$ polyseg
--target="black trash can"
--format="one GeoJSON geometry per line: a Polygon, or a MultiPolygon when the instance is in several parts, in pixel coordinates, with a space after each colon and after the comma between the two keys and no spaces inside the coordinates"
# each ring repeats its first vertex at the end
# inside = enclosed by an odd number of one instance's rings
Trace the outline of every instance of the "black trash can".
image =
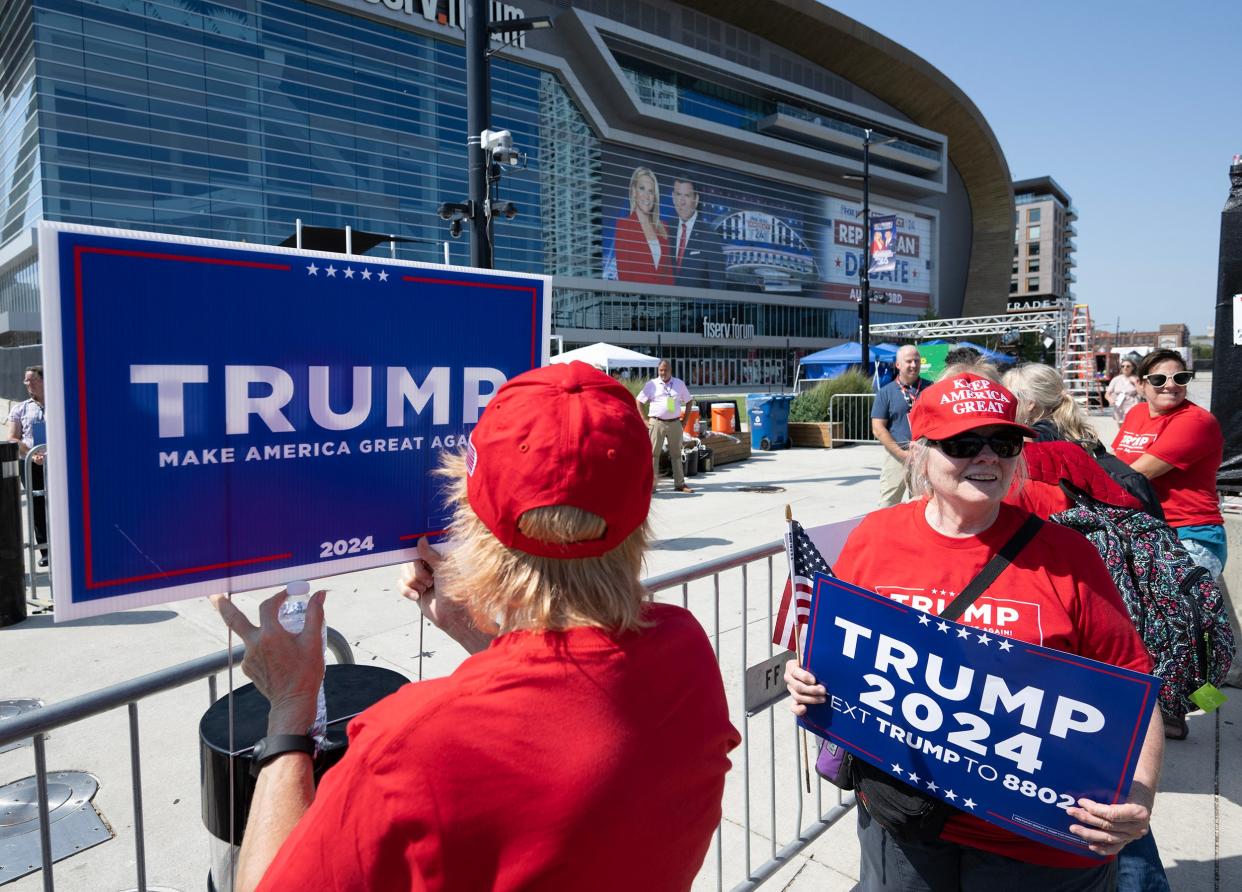
{"type": "MultiPolygon", "coordinates": [[[[234,690],[233,749],[229,749],[228,696],[221,697],[209,708],[200,721],[200,735],[202,818],[211,838],[211,868],[208,880],[208,892],[232,892],[232,864],[238,853],[257,779],[251,775],[251,752],[255,744],[266,734],[269,702],[251,683],[234,690]],[[232,768],[232,829],[230,825],[229,764],[232,768]]],[[[348,720],[406,684],[409,680],[397,672],[379,666],[347,665],[327,665],[324,686],[327,715],[327,745],[317,761],[314,777],[316,785],[327,770],[344,756],[348,745],[346,732],[348,720]]]]}

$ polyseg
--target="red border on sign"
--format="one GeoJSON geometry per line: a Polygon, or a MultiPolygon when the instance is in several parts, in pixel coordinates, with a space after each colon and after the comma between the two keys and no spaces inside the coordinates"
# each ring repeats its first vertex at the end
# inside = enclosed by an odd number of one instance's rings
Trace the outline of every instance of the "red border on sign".
{"type": "Polygon", "coordinates": [[[82,254],[99,254],[171,261],[286,271],[291,269],[290,265],[144,251],[74,245],[75,319],[77,343],[81,474],[84,536],[84,577],[87,588],[92,589],[181,575],[285,559],[291,557],[292,553],[270,555],[111,580],[94,580],[93,573],[92,542],[88,458],[88,439],[87,424],[82,254]]]}

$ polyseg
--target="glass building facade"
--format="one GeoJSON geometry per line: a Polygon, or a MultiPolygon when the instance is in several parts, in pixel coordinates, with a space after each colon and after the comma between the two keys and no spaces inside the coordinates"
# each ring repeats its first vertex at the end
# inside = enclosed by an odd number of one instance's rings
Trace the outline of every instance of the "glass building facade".
{"type": "MultiPolygon", "coordinates": [[[[5,0],[0,12],[0,251],[41,219],[276,245],[294,233],[296,223],[399,235],[398,258],[442,263],[447,241],[451,263],[468,262],[468,238],[450,240],[436,206],[466,198],[465,59],[461,42],[382,18],[387,0],[351,0],[352,5],[300,0],[5,0]]],[[[528,162],[501,178],[500,197],[521,209],[516,219],[498,221],[494,239],[496,268],[554,276],[553,331],[563,331],[566,349],[596,340],[614,340],[686,363],[688,380],[732,386],[789,381],[798,356],[857,335],[857,312],[850,298],[862,246],[850,243],[847,198],[783,183],[779,176],[685,167],[675,155],[603,139],[556,68],[516,53],[492,57],[492,128],[508,129],[528,162]],[[665,283],[639,288],[616,268],[618,221],[630,213],[628,185],[637,166],[661,172],[660,212],[675,225],[671,186],[691,169],[708,219],[721,233],[730,266],[709,291],[665,283]],[[723,340],[707,338],[704,323],[737,322],[744,337],[723,340]]],[[[616,65],[644,103],[754,133],[779,116],[857,136],[860,121],[778,97],[749,96],[618,52],[616,65]]],[[[901,258],[906,279],[890,281],[895,306],[873,309],[872,321],[902,321],[936,308],[937,216],[906,208],[912,248],[901,258]]],[[[32,309],[38,259],[26,255],[0,268],[0,310],[32,309]]],[[[548,4],[641,18],[652,4],[560,3],[548,4]]],[[[944,148],[913,137],[894,146],[926,166],[944,148]]],[[[849,86],[830,77],[834,94],[849,86]]]]}

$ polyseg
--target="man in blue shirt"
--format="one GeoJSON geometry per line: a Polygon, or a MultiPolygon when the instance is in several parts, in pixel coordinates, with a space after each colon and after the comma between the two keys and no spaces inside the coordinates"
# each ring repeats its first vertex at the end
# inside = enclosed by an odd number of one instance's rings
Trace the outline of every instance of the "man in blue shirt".
{"type": "Polygon", "coordinates": [[[880,508],[895,505],[903,499],[906,489],[905,464],[910,436],[908,413],[918,396],[931,382],[920,377],[921,358],[916,346],[904,345],[898,350],[895,363],[898,377],[878,390],[873,406],[871,420],[873,435],[885,449],[880,476],[880,508]]]}

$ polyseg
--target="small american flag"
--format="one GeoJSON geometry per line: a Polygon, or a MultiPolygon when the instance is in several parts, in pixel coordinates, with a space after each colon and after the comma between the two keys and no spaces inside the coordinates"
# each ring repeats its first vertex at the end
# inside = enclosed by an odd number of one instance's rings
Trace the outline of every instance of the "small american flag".
{"type": "Polygon", "coordinates": [[[473,444],[472,435],[468,440],[465,461],[468,476],[473,476],[477,462],[477,452],[473,444]]]}
{"type": "Polygon", "coordinates": [[[790,568],[790,577],[785,586],[774,625],[773,643],[790,650],[796,650],[799,629],[809,619],[814,573],[832,575],[831,569],[800,524],[790,520],[790,528],[784,537],[790,568]]]}

